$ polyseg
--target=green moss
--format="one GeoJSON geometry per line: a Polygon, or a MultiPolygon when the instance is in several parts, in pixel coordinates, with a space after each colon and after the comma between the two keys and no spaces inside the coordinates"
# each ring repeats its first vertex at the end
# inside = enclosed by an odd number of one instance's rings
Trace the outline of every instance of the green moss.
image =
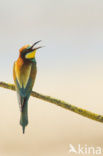
{"type": "MultiPolygon", "coordinates": [[[[87,110],[77,107],[66,102],[53,98],[49,96],[46,96],[36,92],[32,91],[31,96],[38,98],[47,102],[49,102],[61,107],[71,111],[75,113],[79,114],[90,119],[100,122],[103,122],[103,116],[98,114],[96,114],[87,110]]],[[[15,90],[15,85],[3,82],[0,82],[0,87],[7,88],[5,89],[15,90]]]]}

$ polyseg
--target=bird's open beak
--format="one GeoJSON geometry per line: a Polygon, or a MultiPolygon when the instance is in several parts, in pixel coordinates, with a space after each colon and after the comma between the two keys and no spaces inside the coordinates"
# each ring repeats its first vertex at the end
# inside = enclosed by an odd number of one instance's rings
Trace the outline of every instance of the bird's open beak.
{"type": "Polygon", "coordinates": [[[35,58],[36,50],[42,48],[41,46],[37,47],[33,47],[41,41],[42,40],[35,42],[28,50],[28,51],[25,57],[27,59],[31,59],[35,58]]]}
{"type": "Polygon", "coordinates": [[[43,47],[41,46],[37,47],[33,47],[36,45],[40,42],[42,41],[40,40],[36,42],[29,48],[33,51],[41,48],[43,47]]]}

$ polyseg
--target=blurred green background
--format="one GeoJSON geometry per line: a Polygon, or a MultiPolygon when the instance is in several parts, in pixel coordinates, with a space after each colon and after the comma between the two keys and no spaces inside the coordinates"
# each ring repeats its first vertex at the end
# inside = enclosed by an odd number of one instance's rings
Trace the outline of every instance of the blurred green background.
{"type": "MultiPolygon", "coordinates": [[[[13,63],[18,57],[18,49],[27,44],[33,44],[35,41],[42,40],[41,45],[45,45],[46,47],[39,50],[36,55],[38,71],[34,87],[35,91],[61,99],[75,105],[103,115],[103,0],[85,0],[87,1],[79,0],[55,0],[37,0],[35,1],[31,0],[27,1],[21,0],[11,0],[7,1],[5,0],[0,2],[0,76],[0,81],[4,81],[13,83],[12,73],[13,63]]],[[[17,101],[16,93],[5,89],[0,88],[0,156],[35,156],[66,156],[71,155],[69,152],[69,144],[73,144],[76,148],[78,144],[85,145],[99,146],[103,147],[103,124],[88,119],[68,111],[54,105],[31,97],[29,101],[29,124],[24,135],[22,134],[22,130],[19,124],[19,109],[17,101]]]]}

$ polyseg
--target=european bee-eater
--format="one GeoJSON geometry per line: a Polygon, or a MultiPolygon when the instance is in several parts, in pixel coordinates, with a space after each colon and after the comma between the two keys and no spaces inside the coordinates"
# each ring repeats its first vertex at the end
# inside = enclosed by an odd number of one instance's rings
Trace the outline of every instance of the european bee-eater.
{"type": "Polygon", "coordinates": [[[40,42],[40,41],[37,42],[32,45],[33,46],[27,45],[23,46],[19,51],[19,56],[17,60],[17,61],[14,62],[13,71],[13,76],[17,93],[18,100],[20,108],[20,125],[22,126],[23,132],[24,134],[25,130],[25,126],[27,126],[28,122],[28,100],[32,91],[33,86],[35,81],[37,71],[36,62],[35,56],[37,48],[38,49],[42,47],[35,47],[36,44],[40,42]]]}

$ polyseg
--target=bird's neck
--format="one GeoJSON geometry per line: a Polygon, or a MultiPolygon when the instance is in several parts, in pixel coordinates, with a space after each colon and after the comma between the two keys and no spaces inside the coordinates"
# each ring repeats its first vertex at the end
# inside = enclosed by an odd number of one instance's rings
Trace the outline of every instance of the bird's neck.
{"type": "Polygon", "coordinates": [[[35,58],[31,59],[26,59],[19,56],[18,60],[19,58],[19,61],[26,63],[30,63],[35,62],[36,64],[36,59],[35,58]]]}

